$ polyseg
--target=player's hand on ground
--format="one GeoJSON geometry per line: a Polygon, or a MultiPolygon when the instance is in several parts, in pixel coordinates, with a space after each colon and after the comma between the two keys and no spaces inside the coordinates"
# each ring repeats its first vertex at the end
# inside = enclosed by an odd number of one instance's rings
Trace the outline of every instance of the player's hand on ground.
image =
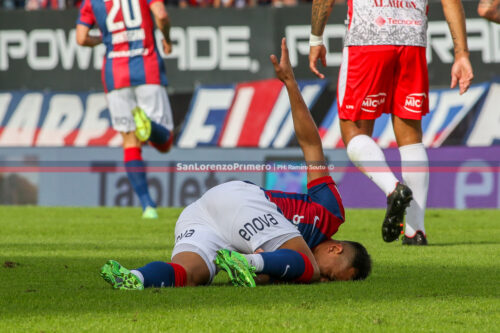
{"type": "Polygon", "coordinates": [[[286,38],[282,38],[281,47],[281,57],[278,63],[278,58],[274,54],[270,56],[271,61],[274,67],[275,72],[278,79],[285,83],[290,82],[294,82],[295,80],[293,70],[290,61],[288,53],[288,49],[286,43],[286,38]]]}
{"type": "Polygon", "coordinates": [[[465,93],[468,89],[472,81],[473,77],[473,72],[471,64],[468,56],[462,56],[460,57],[456,57],[453,65],[451,71],[451,88],[455,88],[458,82],[460,94],[465,93]]]}
{"type": "Polygon", "coordinates": [[[168,42],[164,39],[162,40],[163,50],[165,54],[166,55],[170,54],[172,51],[172,46],[171,42],[168,42]]]}
{"type": "Polygon", "coordinates": [[[324,79],[325,77],[317,68],[318,60],[320,60],[322,65],[325,67],[327,66],[326,61],[326,49],[324,45],[319,45],[317,46],[311,46],[310,48],[309,59],[309,65],[310,69],[315,75],[321,79],[324,79]]]}

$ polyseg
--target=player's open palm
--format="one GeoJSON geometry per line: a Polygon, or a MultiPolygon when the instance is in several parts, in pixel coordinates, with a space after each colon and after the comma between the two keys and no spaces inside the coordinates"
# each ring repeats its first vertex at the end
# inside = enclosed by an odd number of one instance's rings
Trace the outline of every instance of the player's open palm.
{"type": "Polygon", "coordinates": [[[468,89],[472,81],[473,77],[473,72],[471,64],[468,57],[461,57],[456,59],[452,67],[451,72],[451,88],[455,88],[458,82],[460,94],[465,93],[468,89]]]}
{"type": "Polygon", "coordinates": [[[290,82],[295,80],[294,75],[290,61],[288,53],[288,49],[286,43],[286,38],[282,38],[281,47],[281,57],[279,63],[277,58],[274,54],[270,56],[271,61],[274,67],[275,72],[278,79],[285,83],[290,82]]]}

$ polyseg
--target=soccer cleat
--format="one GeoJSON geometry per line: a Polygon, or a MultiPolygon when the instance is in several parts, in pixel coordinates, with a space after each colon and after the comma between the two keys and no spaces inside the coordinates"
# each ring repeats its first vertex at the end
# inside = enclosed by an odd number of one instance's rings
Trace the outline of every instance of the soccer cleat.
{"type": "Polygon", "coordinates": [[[418,230],[414,236],[412,237],[403,236],[402,240],[402,244],[405,245],[416,245],[420,246],[427,245],[428,243],[426,237],[422,231],[418,230]]]}
{"type": "Polygon", "coordinates": [[[144,219],[158,219],[158,216],[157,211],[154,207],[148,206],[148,208],[147,206],[143,212],[142,217],[144,219]]]}
{"type": "Polygon", "coordinates": [[[394,191],[387,197],[387,208],[382,227],[382,237],[385,242],[391,242],[399,238],[403,229],[403,221],[406,208],[409,206],[412,199],[412,192],[408,186],[398,183],[394,191]]]}
{"type": "Polygon", "coordinates": [[[137,138],[142,142],[143,142],[147,141],[150,137],[151,133],[151,122],[149,118],[146,114],[141,108],[137,107],[135,107],[132,111],[133,116],[136,127],[135,133],[137,138]]]}
{"type": "Polygon", "coordinates": [[[105,281],[109,283],[114,289],[129,290],[143,290],[144,286],[137,276],[136,276],[127,269],[119,264],[118,262],[113,260],[108,260],[101,269],[101,275],[105,281]]]}
{"type": "Polygon", "coordinates": [[[255,267],[251,266],[248,262],[244,256],[239,253],[234,251],[230,251],[226,249],[222,249],[217,251],[216,257],[214,261],[218,268],[226,271],[228,274],[231,281],[235,286],[253,287],[257,286],[256,285],[254,278],[256,276],[255,271],[255,267]]]}

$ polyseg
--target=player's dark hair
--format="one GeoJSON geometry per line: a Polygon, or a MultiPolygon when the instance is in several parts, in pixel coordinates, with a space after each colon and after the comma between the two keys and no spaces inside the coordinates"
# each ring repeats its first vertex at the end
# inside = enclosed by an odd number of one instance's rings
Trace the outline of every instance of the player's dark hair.
{"type": "Polygon", "coordinates": [[[372,266],[371,258],[366,249],[363,245],[357,242],[349,241],[344,241],[349,244],[353,247],[354,251],[354,256],[352,260],[352,267],[356,268],[356,273],[352,280],[363,280],[367,278],[371,271],[371,264],[372,266]]]}

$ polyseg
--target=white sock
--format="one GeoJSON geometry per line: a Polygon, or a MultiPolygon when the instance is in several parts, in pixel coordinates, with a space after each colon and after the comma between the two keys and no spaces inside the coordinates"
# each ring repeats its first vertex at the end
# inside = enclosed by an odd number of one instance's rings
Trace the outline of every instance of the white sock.
{"type": "Polygon", "coordinates": [[[244,254],[243,256],[247,259],[248,263],[256,268],[256,273],[258,273],[262,271],[264,267],[264,262],[263,257],[259,254],[244,254]]]}
{"type": "Polygon", "coordinates": [[[398,182],[397,179],[388,166],[383,152],[379,146],[375,142],[372,138],[366,135],[358,135],[351,139],[347,147],[347,153],[351,161],[369,178],[388,196],[395,188],[398,182]]]}
{"type": "Polygon", "coordinates": [[[403,146],[399,148],[402,165],[402,176],[405,183],[413,192],[413,199],[410,205],[407,209],[405,235],[412,238],[418,230],[422,231],[425,235],[424,220],[429,182],[428,159],[425,146],[421,143],[403,146]]]}
{"type": "Polygon", "coordinates": [[[131,273],[138,277],[142,284],[143,283],[144,285],[144,279],[143,275],[140,271],[136,270],[131,270],[131,273]]]}

